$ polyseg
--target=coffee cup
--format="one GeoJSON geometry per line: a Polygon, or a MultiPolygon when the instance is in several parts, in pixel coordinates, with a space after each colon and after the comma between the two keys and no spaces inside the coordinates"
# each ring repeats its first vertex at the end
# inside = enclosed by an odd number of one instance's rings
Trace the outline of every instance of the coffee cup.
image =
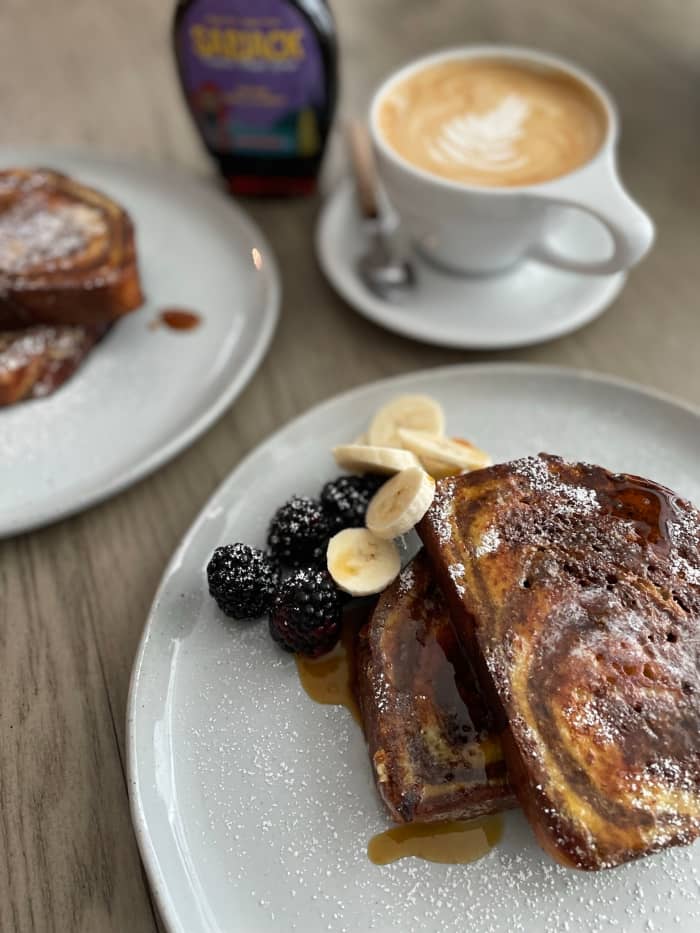
{"type": "Polygon", "coordinates": [[[516,47],[481,45],[448,50],[419,59],[389,76],[375,92],[370,108],[370,128],[382,184],[408,235],[428,259],[449,271],[465,274],[499,274],[526,257],[577,273],[612,274],[633,266],[649,251],[655,235],[652,220],[628,194],[620,181],[615,157],[619,130],[617,112],[607,91],[588,73],[554,55],[516,47]],[[602,223],[611,236],[609,255],[592,261],[560,250],[555,236],[571,208],[585,211],[602,223]]]}

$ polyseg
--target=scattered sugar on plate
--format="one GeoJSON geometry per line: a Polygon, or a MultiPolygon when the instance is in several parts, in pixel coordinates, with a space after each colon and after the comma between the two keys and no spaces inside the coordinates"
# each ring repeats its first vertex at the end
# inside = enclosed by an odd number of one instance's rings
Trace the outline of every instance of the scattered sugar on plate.
{"type": "Polygon", "coordinates": [[[207,610],[178,657],[177,730],[171,729],[179,816],[208,887],[217,885],[250,928],[273,931],[281,927],[303,931],[375,931],[403,933],[462,933],[467,921],[480,931],[515,933],[568,929],[573,933],[641,929],[652,912],[657,930],[695,930],[700,924],[700,864],[693,849],[672,850],[611,872],[583,873],[561,868],[542,853],[520,813],[506,813],[504,841],[482,860],[467,866],[438,865],[411,858],[381,867],[368,862],[365,849],[371,836],[391,826],[377,798],[362,732],[343,708],[316,705],[301,691],[294,662],[271,645],[263,625],[233,626],[207,610]],[[693,897],[679,894],[678,878],[695,879],[693,897]]]}

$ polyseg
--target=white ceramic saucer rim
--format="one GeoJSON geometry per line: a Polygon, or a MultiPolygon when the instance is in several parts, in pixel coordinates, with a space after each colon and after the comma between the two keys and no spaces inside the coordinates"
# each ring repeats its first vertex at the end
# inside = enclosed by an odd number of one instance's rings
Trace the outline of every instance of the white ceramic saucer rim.
{"type": "Polygon", "coordinates": [[[328,235],[334,220],[334,212],[342,210],[344,204],[350,200],[349,190],[353,182],[345,178],[325,199],[316,227],[315,241],[318,260],[324,274],[332,286],[353,309],[377,325],[407,338],[432,345],[457,349],[486,350],[516,349],[540,344],[560,338],[580,329],[600,316],[607,310],[625,285],[628,273],[622,272],[606,277],[607,281],[596,301],[585,303],[576,314],[562,317],[560,321],[521,337],[514,338],[505,332],[499,337],[480,337],[465,324],[464,333],[442,328],[429,316],[417,317],[407,312],[398,304],[383,301],[369,291],[356,274],[353,257],[339,257],[331,246],[333,238],[328,235]]]}

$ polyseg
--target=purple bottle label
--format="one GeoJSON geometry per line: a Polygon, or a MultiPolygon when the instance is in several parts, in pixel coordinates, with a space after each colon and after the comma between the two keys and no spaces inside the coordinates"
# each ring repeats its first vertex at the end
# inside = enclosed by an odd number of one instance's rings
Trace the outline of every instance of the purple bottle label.
{"type": "Polygon", "coordinates": [[[317,155],[322,145],[319,123],[326,101],[323,61],[318,40],[308,21],[297,9],[282,0],[199,0],[189,6],[179,25],[177,41],[180,71],[186,96],[201,132],[211,148],[218,151],[255,155],[290,157],[317,155]]]}

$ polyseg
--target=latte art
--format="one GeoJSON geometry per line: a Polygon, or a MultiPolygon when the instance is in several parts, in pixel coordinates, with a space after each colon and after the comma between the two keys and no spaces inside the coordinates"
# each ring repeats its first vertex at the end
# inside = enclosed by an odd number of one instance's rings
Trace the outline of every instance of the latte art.
{"type": "Polygon", "coordinates": [[[428,149],[433,159],[446,165],[452,163],[472,167],[482,171],[497,169],[501,171],[516,170],[524,164],[525,158],[518,150],[516,145],[523,132],[523,124],[529,110],[528,103],[517,95],[513,94],[508,96],[491,111],[481,115],[469,114],[452,118],[441,129],[438,137],[434,143],[428,143],[428,149]]]}
{"type": "Polygon", "coordinates": [[[518,186],[538,183],[563,175],[584,164],[597,152],[605,137],[607,122],[602,104],[586,86],[564,73],[504,61],[457,59],[422,68],[388,90],[379,107],[379,129],[389,145],[403,158],[420,168],[453,181],[486,186],[518,186]]]}

